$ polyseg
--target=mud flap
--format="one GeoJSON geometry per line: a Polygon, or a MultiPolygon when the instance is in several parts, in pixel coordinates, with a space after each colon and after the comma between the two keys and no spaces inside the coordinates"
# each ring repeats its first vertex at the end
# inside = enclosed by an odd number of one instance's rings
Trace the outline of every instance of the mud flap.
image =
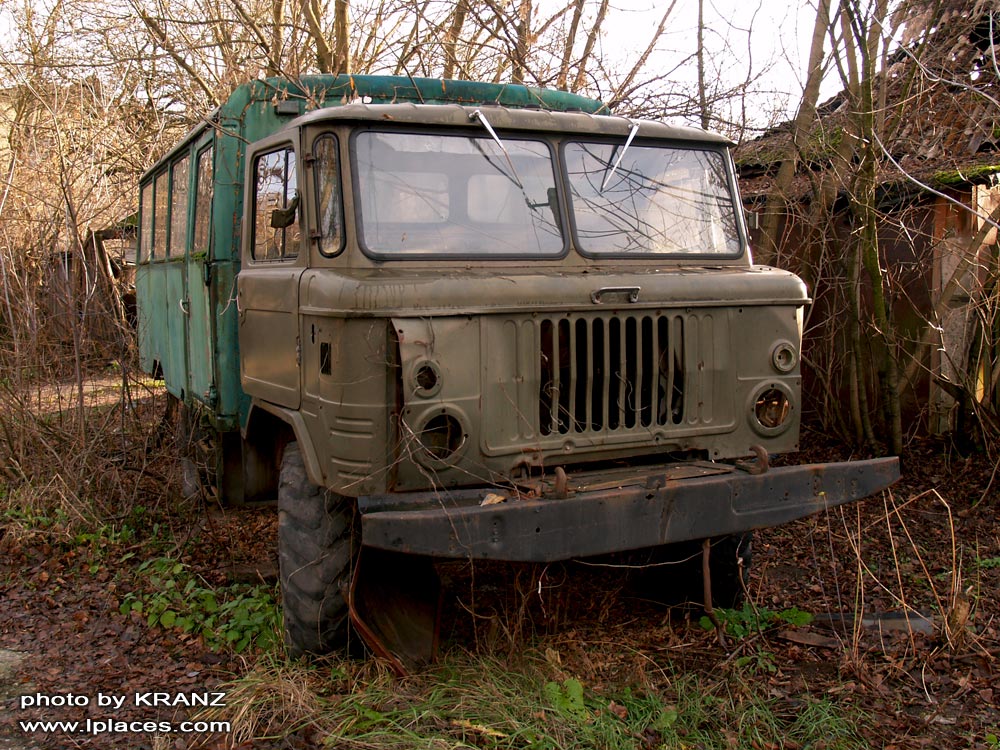
{"type": "Polygon", "coordinates": [[[438,644],[440,601],[440,583],[431,558],[366,547],[362,547],[347,596],[350,619],[367,646],[377,655],[388,660],[395,671],[401,676],[414,667],[430,662],[435,658],[438,644]]]}

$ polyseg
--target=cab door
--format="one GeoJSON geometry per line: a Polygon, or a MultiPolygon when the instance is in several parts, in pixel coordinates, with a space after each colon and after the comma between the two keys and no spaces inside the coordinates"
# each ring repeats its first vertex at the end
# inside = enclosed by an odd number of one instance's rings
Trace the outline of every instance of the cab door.
{"type": "Polygon", "coordinates": [[[237,280],[237,297],[242,388],[248,394],[288,408],[298,408],[300,401],[300,366],[301,354],[298,317],[299,283],[305,263],[298,187],[299,183],[298,163],[294,143],[284,140],[272,139],[258,144],[248,158],[246,183],[249,187],[245,201],[243,251],[243,262],[237,280]]]}

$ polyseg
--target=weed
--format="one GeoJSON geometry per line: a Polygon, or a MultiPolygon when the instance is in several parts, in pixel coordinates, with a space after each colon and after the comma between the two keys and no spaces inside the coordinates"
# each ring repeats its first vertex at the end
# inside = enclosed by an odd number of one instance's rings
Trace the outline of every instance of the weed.
{"type": "MultiPolygon", "coordinates": [[[[727,634],[738,639],[742,639],[753,633],[760,632],[771,627],[782,624],[801,626],[809,624],[812,620],[812,615],[795,607],[779,611],[757,608],[746,602],[742,609],[720,609],[715,611],[727,634]]],[[[707,616],[702,616],[698,623],[706,630],[712,630],[715,626],[707,616]]]]}
{"type": "Polygon", "coordinates": [[[553,708],[561,714],[575,720],[586,720],[587,712],[583,698],[583,685],[573,677],[563,681],[562,685],[550,681],[544,685],[543,694],[553,708]]]}
{"type": "Polygon", "coordinates": [[[976,558],[976,564],[979,569],[993,569],[1000,568],[1000,556],[996,557],[984,558],[976,558]]]}
{"type": "Polygon", "coordinates": [[[60,529],[66,525],[68,517],[65,511],[60,508],[56,508],[50,512],[30,504],[14,505],[5,509],[2,514],[2,518],[5,523],[16,525],[24,531],[48,531],[60,529]]]}
{"type": "Polygon", "coordinates": [[[745,670],[749,675],[774,674],[777,672],[777,667],[773,653],[760,650],[755,650],[750,653],[735,659],[734,664],[739,669],[745,670]]]}
{"type": "Polygon", "coordinates": [[[267,651],[279,643],[280,613],[271,587],[239,585],[212,588],[198,578],[183,564],[169,557],[161,557],[145,561],[137,569],[138,578],[147,584],[146,590],[128,593],[119,607],[123,615],[133,613],[145,617],[148,627],[176,628],[184,633],[201,636],[209,649],[218,650],[229,647],[239,654],[252,645],[267,651]]]}
{"type": "Polygon", "coordinates": [[[136,539],[136,531],[130,526],[123,524],[118,525],[102,524],[95,531],[78,533],[73,540],[76,545],[83,546],[89,546],[100,552],[108,547],[129,544],[136,539]]]}

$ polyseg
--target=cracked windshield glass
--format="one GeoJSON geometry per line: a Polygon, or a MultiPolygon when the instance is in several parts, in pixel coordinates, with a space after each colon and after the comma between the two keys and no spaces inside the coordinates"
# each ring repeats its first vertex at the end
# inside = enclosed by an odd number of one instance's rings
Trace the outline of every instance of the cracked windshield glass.
{"type": "Polygon", "coordinates": [[[564,153],[569,180],[577,244],[585,254],[628,255],[637,254],[737,256],[741,247],[731,186],[723,153],[707,150],[651,147],[631,145],[622,152],[624,144],[572,142],[566,145],[564,153]]]}

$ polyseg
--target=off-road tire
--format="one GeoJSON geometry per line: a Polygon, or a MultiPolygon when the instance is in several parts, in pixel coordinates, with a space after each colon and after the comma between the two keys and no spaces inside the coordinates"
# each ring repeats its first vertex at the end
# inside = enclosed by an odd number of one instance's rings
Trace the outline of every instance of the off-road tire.
{"type": "Polygon", "coordinates": [[[302,456],[296,442],[290,442],[284,449],[280,474],[278,497],[279,513],[279,562],[286,649],[290,656],[298,657],[308,654],[321,655],[347,646],[349,625],[348,610],[344,595],[360,549],[360,538],[355,501],[315,485],[309,481],[302,456]]]}
{"type": "MultiPolygon", "coordinates": [[[[696,540],[665,545],[631,553],[627,563],[640,566],[633,577],[633,585],[643,595],[668,604],[694,603],[703,604],[704,590],[702,559],[702,541],[696,540]]],[[[723,536],[713,540],[709,561],[712,584],[712,605],[717,608],[734,608],[740,606],[744,599],[752,555],[753,532],[723,536]]]]}

